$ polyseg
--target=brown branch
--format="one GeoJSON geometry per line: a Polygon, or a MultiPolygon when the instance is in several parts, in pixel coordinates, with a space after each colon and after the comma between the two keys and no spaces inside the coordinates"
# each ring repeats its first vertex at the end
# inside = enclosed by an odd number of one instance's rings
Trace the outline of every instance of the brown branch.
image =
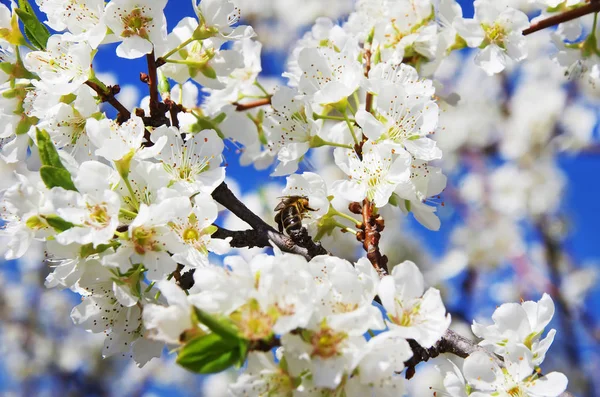
{"type": "Polygon", "coordinates": [[[120,85],[108,86],[108,92],[103,90],[98,84],[89,80],[84,83],[95,91],[102,102],[108,102],[118,111],[117,122],[121,124],[129,119],[131,115],[130,111],[122,104],[117,100],[115,96],[120,92],[120,85]]]}
{"type": "MultiPolygon", "coordinates": [[[[541,237],[545,252],[549,271],[552,283],[555,287],[551,289],[550,293],[554,299],[559,315],[561,330],[564,334],[564,338],[567,355],[571,365],[580,368],[584,365],[577,343],[578,339],[575,327],[575,321],[574,316],[569,304],[560,287],[562,279],[562,273],[560,269],[560,265],[563,258],[563,248],[559,239],[552,233],[550,219],[545,218],[535,224],[541,237]]],[[[591,387],[590,379],[586,376],[582,386],[585,396],[590,391],[591,387]]]]}
{"type": "Polygon", "coordinates": [[[318,255],[326,255],[328,252],[309,238],[306,242],[306,246],[301,246],[290,238],[278,232],[243,204],[223,182],[213,191],[212,195],[215,200],[253,228],[253,230],[237,231],[230,231],[226,229],[219,228],[213,237],[218,238],[223,238],[232,237],[232,246],[237,247],[267,247],[271,246],[271,242],[276,246],[283,251],[300,255],[309,260],[318,255]]]}
{"type": "Polygon", "coordinates": [[[570,10],[557,15],[555,15],[537,22],[533,24],[528,28],[523,31],[523,35],[525,36],[550,27],[581,17],[585,15],[600,11],[600,2],[594,1],[590,3],[575,9],[570,10]]]}
{"type": "Polygon", "coordinates": [[[385,227],[383,218],[379,215],[374,215],[375,207],[368,199],[364,199],[362,205],[358,202],[354,202],[350,204],[349,208],[351,212],[362,215],[363,221],[358,225],[361,230],[357,234],[357,239],[363,243],[363,248],[367,253],[367,257],[377,272],[382,277],[389,273],[387,265],[388,260],[387,256],[381,254],[379,247],[380,233],[385,227]]]}
{"type": "MultiPolygon", "coordinates": [[[[489,355],[492,360],[496,362],[500,367],[504,367],[504,363],[501,357],[491,354],[482,347],[466,338],[449,329],[448,329],[440,340],[435,345],[430,348],[424,348],[413,340],[408,340],[414,355],[409,360],[405,362],[406,371],[405,375],[406,379],[410,379],[414,376],[416,367],[419,363],[428,361],[429,359],[437,357],[441,354],[446,353],[452,354],[462,358],[466,358],[477,351],[483,352],[489,355]]],[[[558,397],[573,397],[570,393],[565,391],[558,397]]]]}
{"type": "Polygon", "coordinates": [[[233,231],[214,225],[218,228],[216,232],[212,234],[211,238],[224,239],[231,238],[230,242],[230,246],[234,248],[241,248],[246,247],[250,248],[257,247],[269,247],[270,245],[267,233],[262,233],[254,229],[250,229],[241,231],[233,231]]]}
{"type": "Polygon", "coordinates": [[[233,105],[236,106],[236,111],[243,111],[271,104],[271,96],[269,96],[269,97],[261,99],[256,100],[251,102],[245,103],[234,102],[233,105]]]}
{"type": "Polygon", "coordinates": [[[147,54],[148,72],[147,78],[149,87],[150,101],[150,109],[151,117],[155,117],[158,112],[158,105],[159,101],[158,96],[158,83],[157,68],[156,64],[154,51],[151,52],[153,53],[147,54]]]}
{"type": "Polygon", "coordinates": [[[148,74],[142,74],[140,77],[142,81],[147,82],[149,89],[150,101],[149,105],[150,111],[150,117],[144,117],[144,124],[147,126],[158,127],[164,125],[170,126],[169,120],[165,115],[166,111],[168,110],[166,105],[159,99],[158,84],[158,75],[154,50],[146,56],[148,65],[148,74]]]}

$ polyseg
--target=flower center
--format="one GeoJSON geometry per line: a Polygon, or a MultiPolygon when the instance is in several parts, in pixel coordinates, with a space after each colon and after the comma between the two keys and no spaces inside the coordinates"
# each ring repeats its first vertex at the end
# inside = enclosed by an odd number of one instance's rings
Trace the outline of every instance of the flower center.
{"type": "Polygon", "coordinates": [[[486,37],[489,42],[494,44],[501,45],[504,41],[507,35],[506,31],[504,27],[497,23],[489,27],[485,28],[486,37]]]}
{"type": "Polygon", "coordinates": [[[261,312],[259,302],[253,299],[234,312],[230,317],[238,328],[243,336],[249,340],[256,340],[268,338],[272,333],[272,329],[279,316],[279,314],[274,310],[267,312],[261,312]]]}
{"type": "Polygon", "coordinates": [[[90,219],[97,227],[101,228],[106,227],[109,223],[112,218],[108,215],[106,206],[100,204],[89,207],[90,213],[90,219]]]}
{"type": "Polygon", "coordinates": [[[134,36],[138,36],[149,40],[148,30],[148,26],[153,19],[144,15],[141,8],[134,8],[129,15],[122,17],[122,21],[124,26],[124,31],[120,34],[126,38],[134,36]]]}
{"type": "Polygon", "coordinates": [[[199,231],[197,229],[190,227],[185,230],[182,234],[183,239],[187,242],[191,242],[196,241],[199,239],[200,235],[199,231]]]}
{"type": "Polygon", "coordinates": [[[319,331],[314,333],[311,337],[310,342],[313,346],[313,350],[311,354],[312,357],[317,356],[326,359],[335,356],[339,353],[339,346],[343,341],[347,339],[348,335],[343,332],[337,332],[326,326],[319,331]]]}
{"type": "Polygon", "coordinates": [[[138,227],[133,230],[132,237],[132,241],[134,245],[134,249],[137,254],[142,255],[149,251],[159,251],[158,245],[157,241],[153,239],[155,232],[153,228],[138,227]]]}

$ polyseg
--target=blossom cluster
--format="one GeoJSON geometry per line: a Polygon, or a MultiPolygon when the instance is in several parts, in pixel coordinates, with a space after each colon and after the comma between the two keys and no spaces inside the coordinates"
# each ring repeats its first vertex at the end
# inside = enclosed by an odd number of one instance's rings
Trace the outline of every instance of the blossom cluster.
{"type": "MultiPolygon", "coordinates": [[[[492,76],[527,56],[523,32],[530,24],[526,14],[501,2],[476,0],[474,18],[464,18],[457,2],[359,0],[343,27],[321,17],[294,47],[284,74],[288,85],[275,87],[259,82],[261,46],[252,27],[241,24],[240,10],[232,0],[192,0],[195,16],[184,18],[168,33],[164,10],[168,0],[35,0],[48,20],[40,22],[27,1],[0,7],[1,102],[0,159],[7,164],[21,164],[16,183],[0,192],[0,216],[6,223],[0,233],[8,238],[6,259],[22,258],[36,241],[44,241],[53,272],[46,278],[46,286],[71,289],[83,297],[70,315],[74,322],[90,332],[106,334],[102,355],[129,355],[141,366],[161,354],[166,345],[179,348],[178,363],[198,373],[217,372],[248,361],[247,368],[230,390],[234,395],[395,395],[404,387],[400,375],[413,353],[409,340],[430,349],[444,336],[451,322],[437,288],[426,289],[423,274],[413,262],[403,261],[386,274],[386,261],[374,259],[379,239],[366,236],[366,222],[373,220],[377,234],[384,229],[378,214],[399,209],[432,231],[441,228],[435,203],[448,182],[439,165],[440,107],[456,105],[452,95],[443,96],[441,82],[432,77],[453,51],[468,47],[479,48],[473,62],[492,76]],[[213,195],[225,182],[224,149],[233,146],[240,150],[240,163],[262,169],[273,167],[272,176],[288,177],[283,196],[306,198],[310,214],[296,214],[315,240],[344,232],[361,240],[370,255],[353,263],[334,256],[280,253],[230,257],[232,247],[241,247],[216,224],[221,209],[213,195]],[[107,86],[96,76],[92,63],[98,47],[117,41],[116,56],[127,59],[147,57],[149,73],[142,76],[151,93],[136,109],[126,109],[118,100],[118,86],[107,86]],[[317,172],[298,172],[311,155],[325,149],[333,160],[336,177],[327,180],[317,172]],[[372,212],[358,220],[351,208],[361,204],[372,212]],[[101,104],[109,103],[119,112],[115,119],[108,116],[101,104]],[[206,98],[198,105],[198,83],[206,98]],[[219,265],[214,255],[225,256],[219,265]]],[[[460,396],[469,391],[556,396],[566,389],[566,377],[555,372],[542,377],[537,371],[555,335],[540,339],[552,316],[552,301],[546,295],[540,302],[499,308],[493,326],[472,326],[484,349],[466,359],[462,370],[447,376],[460,396]],[[492,352],[505,358],[502,369],[493,359],[492,352]]],[[[528,201],[519,199],[508,211],[499,188],[496,205],[517,218],[528,201]]],[[[579,47],[578,71],[587,73],[588,47],[594,32],[579,47]]],[[[558,43],[578,38],[565,26],[557,31],[558,43]]],[[[513,189],[510,166],[495,175],[513,189]]],[[[522,187],[524,197],[534,189],[522,187]]]]}

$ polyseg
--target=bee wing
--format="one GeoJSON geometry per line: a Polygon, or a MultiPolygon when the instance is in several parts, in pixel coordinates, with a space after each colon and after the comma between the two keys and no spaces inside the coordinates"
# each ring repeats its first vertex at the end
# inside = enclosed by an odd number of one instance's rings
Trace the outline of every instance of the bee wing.
{"type": "Polygon", "coordinates": [[[282,201],[275,207],[274,211],[279,211],[283,210],[286,206],[286,201],[282,201]]]}

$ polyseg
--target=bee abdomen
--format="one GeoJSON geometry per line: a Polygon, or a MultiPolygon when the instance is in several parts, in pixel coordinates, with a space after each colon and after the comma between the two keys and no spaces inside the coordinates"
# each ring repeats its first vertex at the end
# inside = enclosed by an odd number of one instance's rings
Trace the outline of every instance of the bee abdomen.
{"type": "Polygon", "coordinates": [[[295,206],[285,208],[282,212],[282,222],[285,229],[288,234],[292,231],[297,231],[301,229],[302,225],[302,218],[300,214],[295,206]]]}

